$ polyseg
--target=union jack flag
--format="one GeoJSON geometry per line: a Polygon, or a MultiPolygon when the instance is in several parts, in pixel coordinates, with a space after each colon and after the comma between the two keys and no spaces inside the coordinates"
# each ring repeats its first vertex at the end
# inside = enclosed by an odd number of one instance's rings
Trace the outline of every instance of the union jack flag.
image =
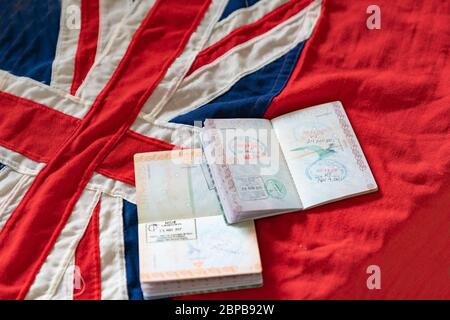
{"type": "MultiPolygon", "coordinates": [[[[257,221],[265,280],[265,288],[211,295],[224,298],[308,298],[369,296],[364,282],[354,290],[346,284],[352,271],[365,281],[365,268],[359,266],[380,249],[394,227],[413,216],[425,198],[434,199],[447,190],[449,185],[441,176],[449,175],[450,148],[446,123],[435,126],[432,132],[436,142],[424,133],[432,121],[448,118],[449,92],[444,82],[449,76],[448,24],[449,6],[441,1],[404,0],[400,5],[387,0],[376,1],[381,7],[397,14],[386,18],[387,31],[367,30],[365,18],[370,1],[270,0],[0,0],[0,241],[0,299],[142,299],[145,295],[140,285],[133,159],[135,153],[199,146],[197,121],[201,122],[206,118],[270,118],[299,108],[336,100],[344,103],[382,191],[382,195],[371,195],[313,210],[306,215],[290,215],[257,221]],[[403,110],[414,107],[430,115],[421,119],[403,110]],[[430,76],[437,70],[443,71],[442,79],[430,76]],[[341,286],[348,296],[332,293],[341,286]],[[397,159],[394,165],[389,157],[397,159]]],[[[392,250],[381,257],[380,261],[398,261],[392,250]]],[[[409,284],[402,284],[409,295],[432,291],[411,290],[409,284]]],[[[448,252],[434,248],[421,251],[448,256],[448,252]]],[[[408,233],[396,245],[407,248],[408,233]]],[[[424,274],[435,274],[434,269],[422,267],[424,274]]],[[[428,257],[410,253],[422,261],[428,257]]],[[[437,284],[446,282],[430,276],[437,284]]],[[[410,249],[400,249],[406,257],[410,249]]]]}
{"type": "Polygon", "coordinates": [[[306,41],[312,33],[321,13],[321,0],[303,0],[296,1],[276,0],[249,1],[193,0],[187,4],[180,0],[138,1],[82,0],[2,2],[2,16],[1,55],[0,98],[9,115],[0,121],[1,202],[0,269],[0,299],[143,299],[138,275],[137,238],[137,219],[132,161],[134,153],[198,145],[198,129],[193,124],[208,117],[262,117],[274,97],[283,89],[295,66],[306,41]]]}

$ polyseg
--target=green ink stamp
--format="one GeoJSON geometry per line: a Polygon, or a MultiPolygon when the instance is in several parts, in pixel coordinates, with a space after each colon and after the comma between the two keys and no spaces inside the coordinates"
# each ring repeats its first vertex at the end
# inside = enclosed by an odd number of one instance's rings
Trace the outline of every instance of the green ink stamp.
{"type": "Polygon", "coordinates": [[[285,197],[287,193],[286,189],[284,185],[281,181],[274,179],[270,179],[266,181],[265,182],[265,187],[267,192],[272,198],[281,199],[285,197]]]}

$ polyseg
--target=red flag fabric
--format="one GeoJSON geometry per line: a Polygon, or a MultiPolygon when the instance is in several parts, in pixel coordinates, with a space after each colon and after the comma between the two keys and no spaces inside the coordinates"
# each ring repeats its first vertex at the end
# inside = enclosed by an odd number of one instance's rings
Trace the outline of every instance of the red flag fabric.
{"type": "Polygon", "coordinates": [[[209,298],[241,299],[246,298],[271,299],[449,299],[450,295],[448,283],[450,260],[449,224],[450,196],[450,2],[405,0],[396,2],[381,0],[375,2],[381,12],[381,29],[368,29],[366,22],[371,15],[367,9],[374,1],[326,1],[321,18],[287,86],[273,102],[264,116],[270,118],[305,107],[335,100],[342,101],[372,169],[380,189],[378,193],[362,196],[311,210],[300,214],[294,213],[258,221],[257,228],[264,270],[264,288],[213,294],[209,298]],[[380,267],[381,289],[368,289],[367,281],[371,274],[367,269],[372,264],[380,267]]]}

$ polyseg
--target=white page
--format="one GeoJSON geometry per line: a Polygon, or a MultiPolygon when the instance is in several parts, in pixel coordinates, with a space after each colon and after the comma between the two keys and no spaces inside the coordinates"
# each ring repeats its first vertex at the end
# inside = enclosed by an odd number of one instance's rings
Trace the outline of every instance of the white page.
{"type": "Polygon", "coordinates": [[[377,190],[377,186],[363,153],[343,108],[341,102],[333,102],[317,106],[303,109],[279,117],[272,120],[273,127],[277,135],[288,166],[304,207],[306,208],[360,194],[377,190]]]}
{"type": "Polygon", "coordinates": [[[255,229],[252,221],[230,226],[226,224],[214,189],[209,185],[202,168],[203,155],[200,148],[159,152],[154,152],[135,155],[135,168],[139,224],[138,229],[139,241],[140,277],[143,282],[159,282],[218,277],[246,274],[261,273],[261,267],[255,229]]]}

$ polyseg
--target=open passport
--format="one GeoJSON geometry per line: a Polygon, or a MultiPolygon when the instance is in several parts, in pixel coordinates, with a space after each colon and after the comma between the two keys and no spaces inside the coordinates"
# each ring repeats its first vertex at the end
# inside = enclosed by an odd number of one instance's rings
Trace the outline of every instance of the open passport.
{"type": "Polygon", "coordinates": [[[209,119],[205,121],[202,137],[203,149],[228,223],[235,223],[277,214],[305,209],[345,198],[376,191],[377,185],[341,103],[332,102],[295,111],[270,120],[262,119],[209,119]]]}
{"type": "Polygon", "coordinates": [[[139,239],[140,277],[145,298],[152,299],[179,295],[258,286],[262,285],[262,268],[253,220],[231,226],[226,223],[207,167],[201,149],[186,149],[169,151],[135,154],[135,169],[139,225],[138,230],[139,239]]]}

